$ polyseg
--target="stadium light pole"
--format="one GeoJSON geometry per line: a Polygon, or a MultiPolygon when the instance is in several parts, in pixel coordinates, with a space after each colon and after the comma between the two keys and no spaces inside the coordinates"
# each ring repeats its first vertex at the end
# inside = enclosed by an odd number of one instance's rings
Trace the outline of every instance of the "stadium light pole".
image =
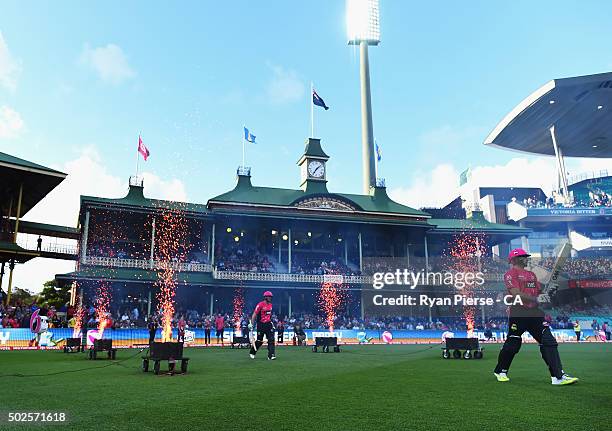
{"type": "Polygon", "coordinates": [[[374,137],[372,116],[368,48],[370,45],[377,46],[380,42],[379,9],[379,0],[346,0],[346,13],[348,40],[348,45],[359,45],[360,51],[360,81],[361,99],[362,145],[363,194],[370,194],[371,190],[376,184],[376,178],[374,152],[374,137]]]}

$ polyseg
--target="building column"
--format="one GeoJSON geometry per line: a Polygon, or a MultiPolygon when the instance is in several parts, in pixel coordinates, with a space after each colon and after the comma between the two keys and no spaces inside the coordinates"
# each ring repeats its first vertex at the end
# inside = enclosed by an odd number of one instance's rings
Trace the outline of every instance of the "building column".
{"type": "Polygon", "coordinates": [[[155,242],[156,224],[156,219],[157,218],[153,217],[151,233],[151,244],[150,257],[150,261],[151,267],[153,267],[154,259],[155,242]]]}
{"type": "Polygon", "coordinates": [[[360,307],[360,319],[363,321],[365,317],[365,311],[363,295],[361,296],[360,307]]]}
{"type": "Polygon", "coordinates": [[[410,250],[408,242],[406,244],[406,257],[407,265],[410,266],[410,250]]]}
{"type": "Polygon", "coordinates": [[[345,265],[349,266],[348,265],[348,248],[347,239],[344,239],[344,257],[345,265]]]}
{"type": "Polygon", "coordinates": [[[152,291],[152,287],[149,287],[148,298],[147,312],[147,316],[151,316],[151,311],[152,291]]]}
{"type": "Polygon", "coordinates": [[[562,159],[562,155],[560,147],[559,148],[556,138],[555,127],[554,125],[549,128],[557,163],[558,175],[561,180],[563,187],[563,195],[567,203],[569,200],[568,184],[566,172],[564,170],[564,164],[562,159]]]}
{"type": "Polygon", "coordinates": [[[208,313],[212,316],[213,315],[214,307],[214,294],[215,293],[211,292],[210,297],[210,313],[208,313]]]}
{"type": "Polygon", "coordinates": [[[359,267],[360,271],[363,271],[363,262],[362,243],[362,236],[360,231],[358,234],[358,238],[359,258],[359,267]]]}
{"type": "Polygon", "coordinates": [[[212,226],[211,237],[211,253],[209,256],[210,264],[214,266],[215,262],[215,237],[216,225],[214,222],[212,226]]]}
{"type": "Polygon", "coordinates": [[[82,261],[86,258],[86,254],[88,238],[88,233],[90,217],[90,212],[86,210],[85,219],[85,220],[83,228],[83,233],[81,241],[81,261],[82,261]]]}
{"type": "MultiPolygon", "coordinates": [[[[23,183],[20,184],[17,206],[15,229],[13,238],[13,242],[16,243],[17,241],[17,237],[21,213],[21,209],[23,193],[23,183]]],[[[7,291],[7,307],[10,302],[12,287],[13,273],[15,265],[14,258],[9,265],[9,277],[7,291]]]]}
{"type": "Polygon", "coordinates": [[[0,290],[2,287],[3,278],[5,271],[5,262],[2,262],[0,269],[0,290]]]}
{"type": "Polygon", "coordinates": [[[425,265],[426,267],[425,270],[426,277],[429,271],[429,259],[428,246],[428,242],[427,235],[425,235],[424,238],[424,245],[425,265]]]}
{"type": "Polygon", "coordinates": [[[282,262],[282,254],[281,256],[282,250],[282,233],[280,230],[277,232],[278,238],[278,263],[281,264],[282,262]]]}
{"type": "Polygon", "coordinates": [[[292,314],[292,299],[291,294],[288,294],[288,318],[290,318],[292,314]]]}
{"type": "Polygon", "coordinates": [[[292,272],[291,268],[292,264],[292,241],[291,228],[289,228],[288,231],[288,272],[290,273],[292,272]]]}
{"type": "Polygon", "coordinates": [[[19,192],[17,205],[17,209],[15,227],[13,242],[16,243],[17,241],[17,237],[19,226],[19,225],[21,214],[22,197],[23,193],[23,183],[21,183],[19,188],[19,192]]]}
{"type": "Polygon", "coordinates": [[[16,261],[12,260],[9,263],[9,276],[7,292],[7,308],[10,303],[11,295],[13,272],[15,266],[15,262],[16,261]]]}

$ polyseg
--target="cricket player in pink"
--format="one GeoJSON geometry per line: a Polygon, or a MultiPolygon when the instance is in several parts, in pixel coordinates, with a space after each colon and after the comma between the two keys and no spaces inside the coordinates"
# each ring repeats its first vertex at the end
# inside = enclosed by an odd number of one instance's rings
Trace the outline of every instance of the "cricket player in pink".
{"type": "Polygon", "coordinates": [[[560,357],[558,351],[558,344],[551,331],[549,324],[544,317],[544,312],[538,308],[538,303],[550,301],[549,295],[541,293],[541,286],[534,273],[526,269],[530,255],[524,250],[519,248],[511,251],[508,260],[512,267],[504,276],[505,285],[509,293],[521,299],[522,305],[517,304],[509,307],[508,336],[499,354],[497,365],[493,373],[499,382],[506,382],[510,380],[507,374],[514,357],[520,349],[524,332],[529,332],[539,345],[542,358],[547,365],[551,376],[552,385],[566,385],[576,383],[578,379],[568,375],[563,371],[560,357]]]}
{"type": "Polygon", "coordinates": [[[255,346],[251,346],[250,355],[251,359],[255,359],[255,355],[263,343],[263,337],[266,336],[268,349],[268,360],[276,360],[275,351],[274,328],[272,320],[272,292],[266,291],[264,294],[264,300],[258,303],[252,315],[252,317],[248,327],[251,332],[253,330],[254,322],[256,322],[257,328],[257,338],[255,342],[255,346]]]}

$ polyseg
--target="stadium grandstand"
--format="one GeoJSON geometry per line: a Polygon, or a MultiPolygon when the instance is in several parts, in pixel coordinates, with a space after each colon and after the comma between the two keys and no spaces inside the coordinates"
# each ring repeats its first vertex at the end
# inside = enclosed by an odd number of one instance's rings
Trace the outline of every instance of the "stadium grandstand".
{"type": "Polygon", "coordinates": [[[21,264],[38,257],[60,259],[76,260],[76,241],[78,237],[78,232],[76,228],[38,223],[21,220],[25,215],[52,190],[56,187],[66,178],[66,174],[50,168],[0,152],[0,287],[2,287],[5,275],[8,269],[7,291],[1,290],[4,302],[10,301],[13,279],[13,273],[17,264],[21,264]],[[58,246],[57,239],[63,239],[74,242],[73,249],[69,246],[58,246]]]}
{"type": "Polygon", "coordinates": [[[498,247],[493,253],[503,255],[513,248],[521,247],[527,250],[545,267],[550,267],[561,244],[569,241],[572,246],[571,257],[563,269],[571,288],[565,298],[565,307],[569,310],[595,310],[609,317],[610,312],[612,280],[612,174],[608,169],[568,176],[565,164],[565,157],[612,158],[612,73],[591,75],[552,80],[529,95],[506,115],[484,141],[485,145],[535,155],[555,157],[557,176],[553,179],[556,186],[548,196],[541,188],[513,187],[490,187],[472,184],[466,180],[462,187],[462,195],[440,210],[449,213],[457,213],[470,204],[481,209],[485,218],[491,222],[515,225],[529,229],[529,233],[498,247]]]}
{"type": "MultiPolygon", "coordinates": [[[[175,320],[184,315],[193,327],[201,327],[221,313],[231,326],[236,290],[242,290],[246,308],[250,308],[266,289],[275,292],[274,311],[277,319],[306,328],[324,327],[317,301],[322,284],[329,282],[345,285],[346,304],[336,317],[335,328],[457,329],[466,325],[462,310],[451,307],[409,307],[409,315],[388,316],[365,305],[363,292],[372,286],[373,274],[398,268],[427,272],[454,269],[453,249],[467,236],[479,240],[478,252],[468,256],[485,275],[489,291],[503,293],[502,275],[508,266],[503,258],[511,248],[521,246],[531,252],[541,267],[549,269],[559,245],[570,239],[574,247],[571,258],[563,269],[569,288],[560,298],[552,318],[560,328],[566,327],[576,313],[610,316],[612,235],[610,178],[605,171],[571,179],[559,174],[557,190],[549,197],[539,188],[471,187],[445,207],[417,209],[396,203],[387,195],[385,180],[378,178],[368,194],[331,193],[327,187],[326,154],[319,139],[309,138],[298,161],[302,179],[299,188],[278,188],[254,186],[249,166],[236,169],[236,187],[203,203],[188,203],[146,198],[143,179],[131,178],[126,196],[115,198],[81,196],[77,228],[20,221],[21,216],[66,176],[35,164],[46,174],[39,182],[47,185],[20,210],[2,209],[4,248],[19,251],[2,258],[10,265],[40,256],[76,260],[75,272],[55,275],[58,285],[70,285],[81,294],[81,302],[87,306],[85,320],[91,327],[97,324],[92,305],[97,287],[104,284],[111,288],[110,316],[115,327],[145,327],[147,317],[156,314],[161,267],[171,266],[178,283],[175,320]],[[47,248],[33,245],[41,234],[56,241],[46,241],[47,248]],[[59,239],[68,240],[66,245],[51,247],[59,239]]],[[[571,147],[581,139],[566,140],[564,121],[573,121],[588,100],[605,104],[595,93],[608,91],[602,74],[597,85],[593,78],[553,81],[522,104],[500,123],[488,138],[486,144],[549,155],[541,143],[534,147],[519,144],[541,138],[545,127],[562,173],[565,156],[607,156],[603,141],[583,153],[571,147]],[[568,95],[588,91],[594,94],[572,99],[568,95]],[[540,124],[534,119],[543,116],[550,119],[540,124]],[[534,117],[529,110],[537,108],[540,115],[534,117]],[[552,115],[559,107],[566,115],[552,115]],[[551,118],[558,129],[549,127],[551,118]]],[[[504,326],[505,307],[478,310],[475,327],[504,326]]],[[[7,176],[6,202],[19,201],[14,191],[23,186],[14,176],[7,176]]],[[[441,286],[428,282],[417,287],[416,292],[438,292],[441,286]]],[[[24,196],[33,188],[23,181],[24,196]]],[[[4,155],[22,165],[34,164],[4,155]]],[[[596,107],[593,116],[605,109],[596,107]]],[[[605,127],[598,135],[607,137],[605,127]]]]}
{"type": "MultiPolygon", "coordinates": [[[[55,276],[60,283],[77,283],[89,297],[101,281],[109,282],[118,294],[113,296],[114,306],[132,309],[132,303],[140,308],[138,315],[148,315],[155,311],[156,269],[163,256],[164,216],[169,213],[180,214],[180,220],[174,228],[184,236],[184,248],[178,251],[174,261],[181,287],[177,293],[177,305],[198,304],[198,314],[210,315],[231,310],[234,290],[243,287],[247,303],[255,303],[265,288],[275,292],[274,311],[280,316],[317,313],[316,294],[325,280],[335,279],[348,287],[351,307],[346,312],[364,322],[367,317],[360,296],[362,286],[371,286],[373,272],[400,267],[432,270],[444,265],[444,257],[456,237],[468,231],[482,237],[484,253],[481,262],[492,260],[491,247],[527,234],[527,228],[487,222],[478,210],[461,219],[447,218],[432,218],[430,214],[394,202],[387,194],[384,180],[379,179],[369,196],[328,192],[325,163],[329,159],[318,139],[309,138],[298,162],[302,172],[301,189],[291,189],[253,186],[250,168],[239,167],[235,188],[202,204],[157,200],[146,198],[142,181],[131,178],[128,195],[117,199],[82,196],[79,216],[80,246],[78,269],[74,272],[55,276]],[[308,167],[316,161],[320,173],[308,167]]],[[[500,271],[490,271],[490,280],[500,285],[500,271]]]]}

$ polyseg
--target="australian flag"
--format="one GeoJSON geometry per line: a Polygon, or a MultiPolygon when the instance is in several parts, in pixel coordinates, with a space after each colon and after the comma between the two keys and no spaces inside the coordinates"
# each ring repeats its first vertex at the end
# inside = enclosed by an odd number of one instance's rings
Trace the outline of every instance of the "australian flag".
{"type": "Polygon", "coordinates": [[[256,143],[255,138],[256,140],[256,136],[251,133],[245,126],[244,128],[244,139],[248,142],[252,143],[256,143]]]}
{"type": "Polygon", "coordinates": [[[312,100],[314,105],[322,107],[326,110],[330,109],[329,108],[325,103],[323,99],[319,96],[314,88],[312,90],[312,100]]]}

